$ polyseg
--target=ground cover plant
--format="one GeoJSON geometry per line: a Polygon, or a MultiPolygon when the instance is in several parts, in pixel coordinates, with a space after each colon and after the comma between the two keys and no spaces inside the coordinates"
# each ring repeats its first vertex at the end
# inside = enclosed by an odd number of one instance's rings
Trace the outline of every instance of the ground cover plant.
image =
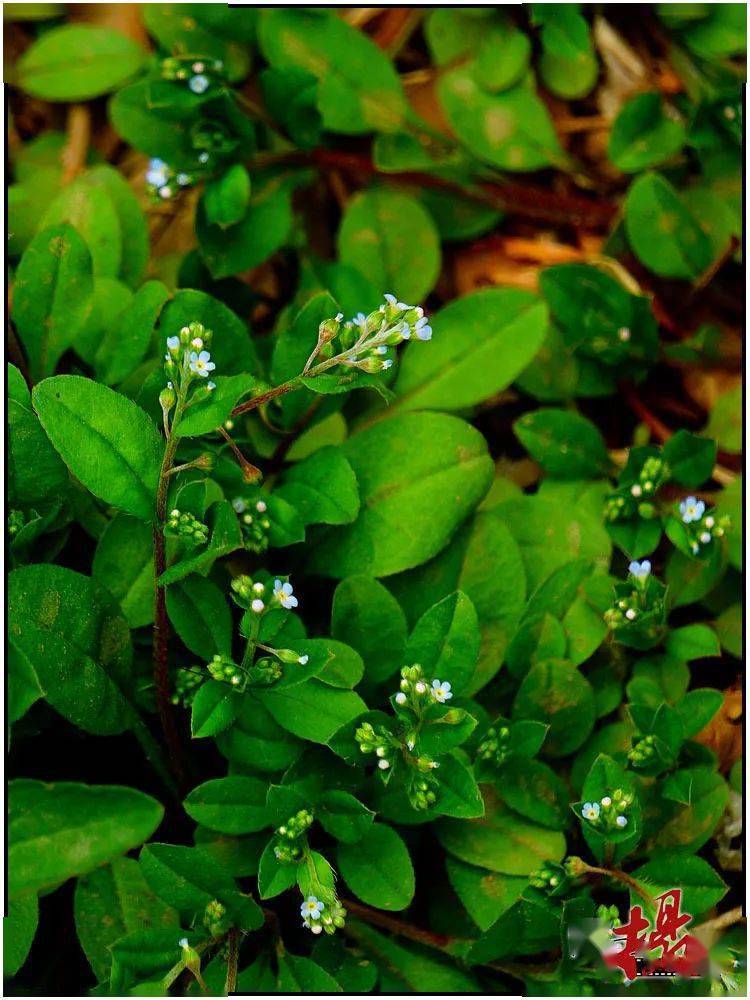
{"type": "Polygon", "coordinates": [[[746,9],[738,4],[527,4],[504,7],[257,8],[207,4],[82,5],[5,4],[9,104],[7,460],[8,859],[4,962],[7,994],[440,993],[658,995],[675,987],[647,979],[631,984],[602,956],[635,905],[653,927],[665,892],[678,888],[701,973],[679,984],[690,996],[742,991],[745,982],[741,855],[742,727],[741,141],[746,9]]]}

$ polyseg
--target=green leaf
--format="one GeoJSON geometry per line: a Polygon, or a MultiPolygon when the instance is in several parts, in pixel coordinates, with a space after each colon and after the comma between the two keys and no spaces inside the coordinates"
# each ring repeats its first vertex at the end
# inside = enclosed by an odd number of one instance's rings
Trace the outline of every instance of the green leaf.
{"type": "Polygon", "coordinates": [[[52,201],[42,219],[40,225],[50,227],[67,223],[74,227],[86,243],[91,254],[94,279],[114,279],[118,277],[123,258],[123,238],[117,210],[106,186],[91,183],[88,174],[84,174],[62,189],[52,201]]]}
{"type": "Polygon", "coordinates": [[[21,259],[14,283],[12,317],[20,340],[27,354],[32,378],[37,380],[53,373],[61,356],[73,343],[89,312],[93,285],[92,261],[88,247],[75,229],[66,223],[42,230],[32,240],[21,259]]]}
{"type": "Polygon", "coordinates": [[[13,642],[9,640],[7,654],[7,713],[9,726],[21,719],[35,702],[45,695],[32,664],[26,655],[15,646],[13,642]]]}
{"type": "Polygon", "coordinates": [[[666,442],[662,450],[663,459],[668,463],[672,479],[684,487],[699,487],[711,476],[716,459],[716,442],[680,429],[666,442]]]}
{"type": "Polygon", "coordinates": [[[277,723],[296,736],[317,743],[326,743],[340,727],[366,710],[366,705],[358,695],[351,691],[332,688],[315,679],[311,679],[302,684],[280,689],[276,687],[257,693],[258,700],[270,713],[277,723]]]}
{"type": "Polygon", "coordinates": [[[96,364],[97,376],[108,385],[117,385],[133,373],[146,356],[154,339],[157,320],[170,295],[167,288],[161,281],[147,281],[135,294],[114,325],[106,331],[96,354],[96,364]]]}
{"type": "Polygon", "coordinates": [[[413,898],[415,887],[414,871],[408,849],[397,833],[389,826],[379,823],[373,825],[360,841],[354,844],[341,843],[338,848],[338,869],[352,892],[365,903],[386,910],[401,910],[407,907],[413,898]]]}
{"type": "Polygon", "coordinates": [[[511,636],[515,633],[526,598],[525,572],[519,549],[503,521],[493,512],[480,512],[469,524],[457,531],[452,541],[437,557],[420,569],[396,578],[389,583],[411,621],[415,622],[431,605],[456,590],[461,590],[470,598],[477,612],[480,630],[480,651],[478,668],[468,693],[474,693],[496,674],[511,636]]]}
{"type": "Polygon", "coordinates": [[[503,170],[516,171],[528,171],[563,163],[564,155],[545,105],[536,94],[532,81],[523,81],[500,94],[494,94],[484,89],[476,79],[471,67],[460,66],[443,74],[438,81],[438,94],[441,105],[454,132],[470,152],[481,160],[503,170]]]}
{"type": "Polygon", "coordinates": [[[218,735],[216,742],[221,753],[231,761],[253,772],[277,772],[285,769],[296,760],[303,746],[281,726],[255,697],[246,693],[237,705],[236,718],[230,728],[218,735]]]}
{"type": "Polygon", "coordinates": [[[588,24],[577,4],[534,4],[532,8],[532,22],[541,26],[542,53],[538,63],[540,74],[545,85],[553,94],[566,99],[576,99],[584,97],[593,89],[600,71],[592,43],[588,24]]]}
{"type": "Polygon", "coordinates": [[[249,175],[243,164],[234,164],[222,176],[207,184],[204,196],[204,206],[208,223],[225,228],[238,223],[243,218],[249,202],[251,185],[249,175]]]}
{"type": "Polygon", "coordinates": [[[31,96],[51,101],[84,101],[112,91],[138,72],[144,63],[146,53],[132,39],[108,27],[83,24],[67,24],[49,30],[27,49],[17,65],[17,84],[31,96]]]}
{"type": "Polygon", "coordinates": [[[67,375],[47,379],[35,386],[32,396],[35,409],[48,436],[70,470],[95,496],[143,520],[151,521],[155,513],[156,491],[164,444],[151,419],[133,402],[110,389],[82,377],[67,375]]]}
{"type": "Polygon", "coordinates": [[[400,943],[404,940],[381,934],[368,925],[355,921],[348,921],[348,926],[358,944],[371,954],[380,971],[380,988],[385,993],[401,994],[405,990],[416,993],[447,994],[452,993],[463,994],[481,992],[478,984],[468,973],[458,967],[445,956],[432,949],[422,948],[414,944],[400,943]]]}
{"type": "Polygon", "coordinates": [[[349,792],[338,790],[333,790],[325,792],[316,805],[316,817],[327,832],[342,843],[352,844],[359,843],[370,830],[375,814],[349,792]]]}
{"type": "Polygon", "coordinates": [[[312,994],[321,994],[342,993],[342,988],[333,977],[311,959],[285,953],[279,958],[278,967],[278,992],[289,994],[297,993],[312,994]]]}
{"type": "Polygon", "coordinates": [[[694,853],[706,843],[714,832],[724,812],[728,799],[728,790],[725,780],[718,774],[707,767],[696,767],[673,773],[688,777],[691,782],[691,803],[676,807],[670,819],[660,818],[654,837],[655,846],[666,849],[681,856],[694,853]]]}
{"type": "Polygon", "coordinates": [[[171,622],[180,638],[190,650],[205,661],[209,661],[215,653],[230,655],[232,642],[232,616],[226,600],[221,590],[210,581],[202,577],[193,575],[168,588],[166,592],[167,611],[171,622]]]}
{"type": "Polygon", "coordinates": [[[8,469],[8,492],[10,505],[33,506],[58,499],[67,492],[69,477],[67,471],[43,430],[36,415],[31,408],[31,398],[25,383],[16,369],[8,365],[9,380],[12,372],[16,372],[22,381],[16,392],[10,389],[7,405],[8,437],[7,465],[8,469]]]}
{"type": "Polygon", "coordinates": [[[590,504],[580,497],[566,496],[560,488],[574,484],[549,482],[554,488],[544,494],[526,495],[506,501],[496,508],[495,515],[503,520],[518,545],[526,571],[528,587],[533,590],[547,579],[553,571],[574,559],[586,559],[594,561],[599,568],[608,569],[612,542],[602,524],[601,512],[604,491],[598,483],[592,485],[592,492],[590,504]]]}
{"type": "Polygon", "coordinates": [[[150,843],[141,850],[139,861],[142,872],[149,886],[164,902],[178,910],[196,914],[202,913],[207,903],[217,898],[226,908],[231,918],[235,920],[242,929],[255,930],[262,926],[263,918],[262,911],[252,898],[239,892],[233,878],[208,854],[199,848],[155,843],[150,843]]]}
{"type": "Polygon", "coordinates": [[[149,993],[163,992],[163,978],[184,957],[180,942],[184,937],[192,947],[199,943],[201,935],[194,931],[186,931],[169,928],[150,928],[144,931],[137,931],[118,939],[110,948],[112,960],[110,979],[104,986],[113,995],[126,995],[139,990],[149,993]]]}
{"type": "Polygon", "coordinates": [[[134,723],[136,716],[130,699],[132,651],[128,626],[109,594],[95,581],[65,568],[53,565],[32,565],[15,569],[8,578],[9,638],[32,666],[50,704],[67,719],[90,732],[102,735],[120,733],[134,723]]]}
{"type": "Polygon", "coordinates": [[[149,625],[153,620],[155,595],[152,530],[150,526],[125,514],[118,514],[108,524],[98,542],[92,565],[92,578],[107,588],[118,603],[131,629],[149,625]]]}
{"type": "Polygon", "coordinates": [[[400,80],[392,63],[371,39],[332,13],[321,11],[294,11],[283,9],[264,9],[261,14],[259,26],[259,43],[264,56],[271,65],[282,69],[302,68],[318,79],[318,106],[326,128],[335,132],[357,134],[374,130],[388,132],[396,130],[406,114],[406,105],[400,80]]]}
{"type": "Polygon", "coordinates": [[[514,432],[529,453],[551,476],[562,479],[579,479],[594,478],[607,472],[610,465],[605,442],[595,425],[577,413],[560,409],[544,408],[527,414],[517,420],[513,426],[514,432]]]}
{"type": "Polygon", "coordinates": [[[364,660],[367,679],[373,683],[379,683],[387,679],[403,664],[407,630],[404,614],[397,602],[386,588],[376,580],[363,575],[355,575],[341,581],[334,592],[331,616],[331,634],[337,639],[356,649],[364,660]]]}
{"type": "Polygon", "coordinates": [[[11,898],[30,892],[53,888],[70,877],[84,874],[138,846],[150,837],[161,821],[164,809],[153,798],[133,789],[113,786],[90,786],[66,782],[49,783],[28,779],[15,779],[8,785],[8,891],[11,898]]]}
{"type": "MultiPolygon", "coordinates": [[[[669,851],[659,851],[654,854],[649,861],[633,871],[631,875],[646,888],[647,892],[654,898],[678,885],[683,894],[681,907],[683,912],[687,912],[696,916],[706,912],[718,903],[727,892],[727,886],[712,867],[703,858],[692,856],[678,856],[669,851]]],[[[638,901],[634,897],[633,904],[638,901]]]]}
{"type": "Polygon", "coordinates": [[[660,277],[690,279],[697,278],[710,264],[713,256],[709,238],[686,206],[681,196],[670,183],[658,174],[646,173],[639,177],[629,189],[625,203],[625,227],[630,245],[641,262],[660,277]]]}
{"type": "Polygon", "coordinates": [[[431,705],[424,717],[424,723],[419,735],[418,742],[420,752],[433,756],[442,754],[459,746],[466,741],[476,727],[476,719],[462,708],[446,705],[431,705]]]}
{"type": "Polygon", "coordinates": [[[547,828],[561,831],[567,824],[569,797],[566,787],[547,764],[527,758],[514,757],[503,765],[499,775],[498,783],[504,802],[519,814],[547,828]]]}
{"type": "Polygon", "coordinates": [[[743,411],[742,398],[742,386],[738,385],[734,388],[721,394],[716,400],[711,411],[705,433],[717,442],[718,446],[724,451],[734,454],[739,454],[742,450],[742,415],[743,411]]]}
{"type": "Polygon", "coordinates": [[[408,640],[405,653],[405,662],[420,664],[428,676],[450,681],[457,693],[464,694],[475,670],[479,651],[480,639],[476,609],[468,597],[459,591],[447,597],[424,613],[415,626],[408,640]]]}
{"type": "Polygon", "coordinates": [[[230,776],[223,778],[210,780],[194,788],[184,800],[184,807],[189,816],[203,826],[221,833],[238,835],[260,831],[270,824],[266,806],[266,782],[259,779],[247,776],[230,776]]]}
{"type": "Polygon", "coordinates": [[[208,220],[207,191],[197,207],[195,228],[202,256],[213,278],[218,279],[225,278],[257,266],[283,246],[289,236],[292,222],[291,194],[293,185],[281,173],[264,180],[256,178],[246,209],[241,219],[234,225],[215,225],[208,220]]]}
{"type": "Polygon", "coordinates": [[[417,200],[408,195],[384,187],[371,189],[358,194],[348,203],[338,235],[338,248],[341,261],[355,268],[370,279],[376,287],[386,290],[407,303],[419,304],[433,288],[440,270],[440,242],[434,223],[428,213],[417,200]]]}
{"type": "Polygon", "coordinates": [[[710,626],[698,623],[671,630],[666,640],[666,653],[679,660],[688,661],[705,657],[717,657],[721,655],[719,643],[716,634],[710,626]]]}
{"type": "Polygon", "coordinates": [[[458,525],[476,505],[488,488],[492,473],[492,465],[483,439],[472,427],[456,418],[436,413],[402,414],[369,427],[350,438],[342,448],[356,475],[360,494],[360,514],[354,523],[324,535],[313,551],[310,564],[313,571],[336,577],[362,572],[377,576],[388,575],[424,562],[440,550],[458,525]],[[415,510],[430,511],[430,517],[414,519],[415,510]]]}
{"type": "Polygon", "coordinates": [[[236,718],[236,695],[225,683],[218,681],[208,680],[201,685],[194,698],[191,713],[191,733],[193,738],[203,738],[215,735],[227,729],[236,718]]]}
{"type": "Polygon", "coordinates": [[[685,126],[675,111],[666,105],[659,93],[643,93],[630,98],[621,108],[610,133],[608,152],[610,158],[619,169],[626,172],[636,172],[659,165],[675,156],[681,149],[686,140],[685,126]]]}
{"type": "Polygon", "coordinates": [[[502,914],[495,924],[473,944],[468,954],[468,960],[472,962],[487,963],[513,955],[538,954],[558,946],[560,934],[560,911],[549,900],[527,899],[522,897],[509,910],[502,914]]]}
{"type": "Polygon", "coordinates": [[[449,856],[446,859],[446,869],[450,883],[469,915],[481,931],[486,930],[505,912],[514,904],[528,885],[528,877],[506,875],[473,866],[449,856]]]}
{"type": "Polygon", "coordinates": [[[359,511],[359,496],[357,482],[351,466],[339,448],[325,447],[319,449],[307,458],[291,466],[285,475],[281,486],[275,490],[275,494],[290,503],[299,513],[304,523],[346,524],[355,520],[359,511]]]}
{"type": "Polygon", "coordinates": [[[267,844],[261,856],[258,871],[258,888],[259,896],[263,900],[275,897],[295,885],[297,881],[297,868],[295,864],[282,862],[277,858],[274,852],[274,842],[272,838],[267,844]]]}
{"type": "Polygon", "coordinates": [[[736,658],[741,659],[743,650],[743,622],[742,607],[740,603],[735,603],[724,609],[716,621],[715,628],[722,648],[736,658]]]}
{"type": "Polygon", "coordinates": [[[533,665],[524,679],[517,693],[513,709],[514,719],[530,719],[548,724],[550,728],[545,744],[545,752],[552,757],[565,756],[580,748],[592,731],[595,720],[595,708],[593,691],[588,681],[572,664],[565,660],[549,660],[533,665]]]}
{"type": "Polygon", "coordinates": [[[408,344],[403,354],[394,390],[396,394],[395,409],[424,409],[461,410],[487,399],[507,388],[531,361],[542,343],[547,326],[547,312],[543,303],[533,294],[515,289],[489,289],[471,293],[447,305],[430,318],[434,333],[428,348],[418,343],[408,344]]]}
{"type": "Polygon", "coordinates": [[[23,965],[31,948],[37,930],[39,915],[39,904],[36,894],[30,893],[10,901],[7,906],[7,913],[3,921],[3,973],[5,977],[13,977],[23,965]]]}
{"type": "Polygon", "coordinates": [[[198,6],[188,3],[177,3],[163,4],[151,3],[144,5],[143,18],[146,28],[165,51],[186,57],[199,55],[221,61],[229,79],[234,82],[243,78],[248,70],[249,58],[246,43],[254,39],[254,32],[248,36],[248,18],[253,12],[220,8],[214,11],[208,4],[198,6]],[[220,29],[216,19],[223,17],[232,19],[220,29]]]}
{"type": "Polygon", "coordinates": [[[483,785],[482,790],[486,811],[484,817],[470,822],[448,819],[441,820],[435,827],[438,838],[448,852],[466,863],[507,875],[526,876],[547,860],[555,861],[561,859],[565,852],[565,837],[560,833],[540,826],[522,817],[504,804],[494,787],[483,785]]]}
{"type": "Polygon", "coordinates": [[[677,711],[682,719],[684,736],[690,738],[697,734],[712,720],[723,704],[723,697],[722,692],[711,688],[702,688],[689,691],[677,706],[677,711]]]}
{"type": "Polygon", "coordinates": [[[125,935],[154,928],[179,928],[178,914],[159,900],[150,890],[144,879],[137,861],[126,857],[114,859],[109,865],[98,868],[78,880],[75,892],[74,912],[77,935],[86,956],[95,974],[100,981],[108,979],[111,965],[110,947],[125,935]]]}

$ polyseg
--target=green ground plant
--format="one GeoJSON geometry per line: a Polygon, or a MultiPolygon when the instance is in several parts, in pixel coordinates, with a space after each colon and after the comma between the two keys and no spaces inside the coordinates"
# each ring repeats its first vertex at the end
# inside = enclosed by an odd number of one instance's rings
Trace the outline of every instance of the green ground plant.
{"type": "Polygon", "coordinates": [[[742,651],[741,172],[744,5],[722,4],[613,5],[541,4],[469,8],[260,8],[207,4],[6,4],[9,151],[8,540],[8,861],[5,972],[8,994],[438,993],[660,995],[662,984],[625,984],[601,955],[635,903],[653,920],[661,893],[675,887],[711,960],[701,977],[684,982],[691,996],[743,990],[740,666],[742,651]]]}

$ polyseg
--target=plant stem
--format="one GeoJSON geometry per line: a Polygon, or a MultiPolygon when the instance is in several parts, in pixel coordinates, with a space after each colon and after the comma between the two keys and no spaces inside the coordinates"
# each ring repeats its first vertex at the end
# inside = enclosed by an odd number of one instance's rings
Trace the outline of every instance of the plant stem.
{"type": "Polygon", "coordinates": [[[649,908],[653,908],[655,901],[638,881],[623,871],[616,869],[603,868],[586,865],[586,873],[596,874],[604,876],[620,882],[627,886],[645,902],[649,908]]]}
{"type": "Polygon", "coordinates": [[[180,791],[185,789],[185,771],[181,743],[170,699],[168,663],[169,641],[169,624],[166,606],[166,591],[159,579],[166,569],[166,555],[164,527],[168,497],[169,478],[179,441],[173,432],[184,407],[184,399],[179,397],[169,436],[166,443],[157,490],[155,523],[153,529],[154,571],[155,579],[155,603],[153,637],[153,660],[154,680],[158,711],[171,762],[180,791]]]}
{"type": "Polygon", "coordinates": [[[373,910],[352,900],[345,899],[340,902],[350,914],[368,923],[400,936],[432,948],[443,950],[452,943],[459,939],[425,930],[382,912],[373,910]]]}
{"type": "Polygon", "coordinates": [[[238,964],[239,958],[239,932],[236,928],[232,928],[229,932],[228,937],[228,946],[227,971],[225,985],[225,993],[228,995],[235,992],[237,987],[238,964]]]}

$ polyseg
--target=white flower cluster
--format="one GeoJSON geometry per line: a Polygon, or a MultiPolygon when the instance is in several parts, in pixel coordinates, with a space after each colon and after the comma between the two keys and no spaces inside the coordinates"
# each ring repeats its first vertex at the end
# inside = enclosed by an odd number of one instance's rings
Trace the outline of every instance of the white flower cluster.
{"type": "Polygon", "coordinates": [[[222,79],[224,67],[223,61],[218,59],[170,56],[162,60],[161,67],[162,79],[185,82],[193,93],[200,96],[207,92],[211,86],[222,79]]]}
{"type": "Polygon", "coordinates": [[[418,663],[401,669],[400,691],[395,695],[395,703],[401,707],[408,706],[420,714],[430,699],[440,703],[444,703],[453,697],[450,682],[437,679],[432,680],[431,687],[427,683],[422,668],[418,663]]]}
{"type": "Polygon", "coordinates": [[[706,502],[690,495],[679,503],[680,518],[688,535],[688,541],[692,554],[697,556],[701,553],[702,549],[710,545],[714,539],[723,537],[731,523],[728,516],[716,518],[712,512],[706,513],[706,502]]]}
{"type": "Polygon", "coordinates": [[[211,331],[198,322],[192,322],[180,329],[179,334],[167,337],[164,369],[168,380],[166,388],[160,394],[160,403],[165,416],[180,398],[185,408],[208,397],[215,388],[215,382],[208,381],[193,392],[188,403],[187,395],[191,385],[207,378],[216,367],[208,350],[213,335],[211,331]]]}
{"type": "Polygon", "coordinates": [[[167,201],[171,199],[182,189],[195,183],[195,177],[187,171],[176,171],[160,158],[151,158],[145,176],[147,193],[153,198],[157,200],[167,201]]]}
{"type": "Polygon", "coordinates": [[[239,496],[232,499],[232,505],[238,517],[244,540],[245,548],[257,554],[265,552],[269,545],[269,532],[271,525],[266,501],[262,499],[252,501],[244,497],[239,496]]]}
{"type": "Polygon", "coordinates": [[[634,801],[632,794],[624,792],[618,788],[613,791],[611,795],[605,795],[598,801],[589,801],[582,803],[580,816],[594,827],[599,829],[604,833],[622,830],[627,827],[629,821],[626,813],[634,801]]]}
{"type": "Polygon", "coordinates": [[[432,329],[421,307],[408,305],[397,300],[395,296],[387,294],[383,305],[368,315],[359,312],[352,320],[343,322],[343,313],[320,324],[317,343],[304,368],[303,374],[307,373],[315,360],[336,357],[340,364],[370,374],[374,374],[390,369],[394,360],[388,356],[389,349],[411,339],[426,341],[431,339],[432,329]]]}
{"type": "Polygon", "coordinates": [[[336,898],[327,906],[325,902],[310,894],[303,902],[300,909],[303,926],[317,936],[322,933],[333,934],[337,928],[342,928],[345,924],[346,911],[336,898]]]}
{"type": "Polygon", "coordinates": [[[292,584],[287,580],[276,578],[273,583],[272,589],[266,584],[260,581],[253,581],[248,575],[241,575],[232,580],[231,587],[235,601],[242,607],[253,612],[258,615],[262,615],[271,608],[280,606],[288,610],[298,607],[298,599],[294,594],[292,584]]]}

